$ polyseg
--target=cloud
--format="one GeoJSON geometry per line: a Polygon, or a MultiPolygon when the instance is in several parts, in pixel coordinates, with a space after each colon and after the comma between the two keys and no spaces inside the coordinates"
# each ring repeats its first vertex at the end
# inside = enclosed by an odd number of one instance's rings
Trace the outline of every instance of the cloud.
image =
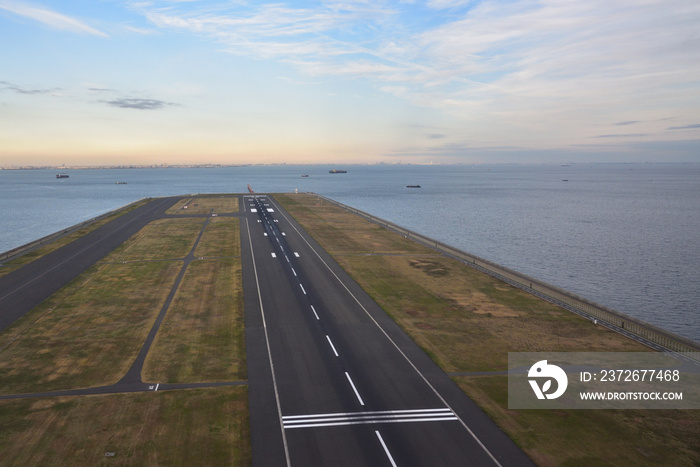
{"type": "Polygon", "coordinates": [[[155,0],[131,4],[132,10],[142,14],[156,29],[208,38],[226,53],[262,60],[275,60],[291,66],[304,75],[314,77],[347,77],[420,107],[431,107],[460,120],[466,132],[493,144],[506,138],[524,146],[549,139],[550,147],[587,142],[592,138],[622,138],[630,135],[600,135],[601,117],[617,126],[644,124],[644,132],[631,135],[637,137],[668,130],[658,119],[669,114],[697,115],[697,102],[687,98],[700,92],[700,41],[696,31],[700,16],[700,4],[683,0],[649,1],[621,0],[558,1],[554,0],[432,0],[426,2],[353,2],[324,0],[314,8],[278,3],[262,5],[248,2],[190,3],[155,0]]]}
{"type": "Polygon", "coordinates": [[[110,101],[99,101],[109,105],[120,108],[144,110],[156,110],[168,106],[174,106],[178,104],[155,99],[129,98],[121,98],[110,101]]]}
{"type": "Polygon", "coordinates": [[[667,128],[670,130],[678,130],[691,129],[695,129],[700,128],[700,124],[692,124],[691,125],[681,126],[677,126],[667,128]]]}
{"type": "Polygon", "coordinates": [[[0,0],[0,8],[20,16],[26,17],[37,21],[54,29],[62,30],[77,33],[84,33],[103,37],[107,37],[107,34],[92,27],[79,20],[67,16],[42,7],[34,6],[27,3],[13,0],[0,0]]]}
{"type": "Polygon", "coordinates": [[[38,95],[42,94],[53,95],[58,95],[59,89],[27,89],[17,85],[4,81],[0,81],[0,85],[5,85],[5,89],[11,90],[19,94],[30,95],[38,95]]]}
{"type": "Polygon", "coordinates": [[[624,138],[645,137],[650,135],[643,133],[642,133],[638,133],[634,134],[613,134],[599,135],[595,137],[597,138],[624,138]]]}

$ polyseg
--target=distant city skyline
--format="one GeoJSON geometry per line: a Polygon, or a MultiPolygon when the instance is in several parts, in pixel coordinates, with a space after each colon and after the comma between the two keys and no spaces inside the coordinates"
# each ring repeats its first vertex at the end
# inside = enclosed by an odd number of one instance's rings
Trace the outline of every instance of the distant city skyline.
{"type": "Polygon", "coordinates": [[[244,2],[220,0],[0,0],[0,166],[306,163],[469,163],[700,162],[700,3],[692,0],[540,1],[445,0],[244,2]]]}

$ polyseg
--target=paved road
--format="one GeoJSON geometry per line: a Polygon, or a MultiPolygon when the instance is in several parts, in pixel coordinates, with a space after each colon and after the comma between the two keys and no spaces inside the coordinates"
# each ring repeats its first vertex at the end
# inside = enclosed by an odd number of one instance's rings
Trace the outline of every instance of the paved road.
{"type": "Polygon", "coordinates": [[[530,461],[395,324],[279,206],[265,196],[245,196],[244,203],[246,213],[242,222],[244,284],[253,456],[254,465],[444,466],[451,465],[532,465],[530,461]]]}

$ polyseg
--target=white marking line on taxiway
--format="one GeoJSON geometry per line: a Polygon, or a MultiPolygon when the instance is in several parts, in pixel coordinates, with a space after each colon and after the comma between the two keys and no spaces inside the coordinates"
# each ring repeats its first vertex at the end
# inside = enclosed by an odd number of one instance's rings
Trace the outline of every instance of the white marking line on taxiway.
{"type": "Polygon", "coordinates": [[[295,272],[294,268],[291,268],[292,271],[295,277],[297,277],[297,273],[295,272]]]}
{"type": "Polygon", "coordinates": [[[311,308],[317,320],[321,320],[320,319],[313,305],[310,305],[311,308]]]}
{"type": "Polygon", "coordinates": [[[306,295],[307,294],[302,284],[299,284],[303,293],[306,295]]]}
{"type": "Polygon", "coordinates": [[[327,334],[326,337],[336,357],[339,357],[338,353],[331,340],[329,336],[327,334]]]}
{"type": "Polygon", "coordinates": [[[383,439],[381,435],[378,430],[377,432],[375,429],[375,434],[376,434],[386,454],[393,467],[397,467],[397,466],[383,439]]]}
{"type": "Polygon", "coordinates": [[[158,382],[155,388],[156,393],[157,392],[159,387],[159,383],[158,382]]]}
{"type": "Polygon", "coordinates": [[[365,405],[362,399],[353,382],[348,372],[345,372],[345,374],[357,398],[361,405],[365,405]]]}

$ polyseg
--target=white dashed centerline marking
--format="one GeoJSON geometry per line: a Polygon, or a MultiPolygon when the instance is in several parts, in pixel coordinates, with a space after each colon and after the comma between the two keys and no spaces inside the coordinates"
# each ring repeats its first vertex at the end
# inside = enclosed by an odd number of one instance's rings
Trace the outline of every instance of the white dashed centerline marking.
{"type": "Polygon", "coordinates": [[[326,337],[336,357],[339,357],[338,353],[331,340],[329,336],[327,334],[326,337]]]}
{"type": "Polygon", "coordinates": [[[375,429],[375,434],[376,434],[386,454],[393,467],[397,467],[397,466],[383,439],[381,435],[378,430],[377,432],[375,429]]]}
{"type": "Polygon", "coordinates": [[[362,399],[353,382],[348,372],[345,372],[345,374],[357,398],[361,405],[365,405],[362,399]]]}
{"type": "Polygon", "coordinates": [[[292,271],[295,277],[297,277],[297,273],[295,272],[294,268],[291,268],[292,271]]]}
{"type": "Polygon", "coordinates": [[[299,284],[302,291],[305,295],[307,294],[302,284],[299,284]]]}
{"type": "Polygon", "coordinates": [[[311,308],[317,320],[321,320],[320,319],[313,305],[310,305],[311,308]]]}

